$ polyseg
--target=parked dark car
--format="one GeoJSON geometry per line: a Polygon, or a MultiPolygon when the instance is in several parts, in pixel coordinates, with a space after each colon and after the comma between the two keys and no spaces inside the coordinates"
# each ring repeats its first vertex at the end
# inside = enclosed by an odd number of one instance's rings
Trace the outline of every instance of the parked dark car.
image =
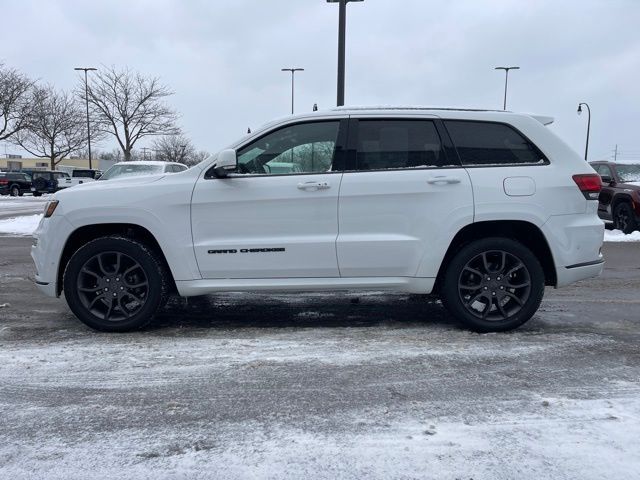
{"type": "Polygon", "coordinates": [[[640,228],[640,163],[635,164],[629,163],[618,163],[603,161],[590,163],[601,177],[603,185],[599,197],[598,213],[601,219],[613,222],[615,228],[628,234],[640,228]]]}
{"type": "Polygon", "coordinates": [[[31,174],[32,180],[31,191],[34,196],[39,196],[45,193],[54,193],[64,188],[66,188],[72,185],[70,176],[65,172],[38,170],[23,170],[23,173],[31,174]]]}
{"type": "Polygon", "coordinates": [[[22,172],[0,172],[0,195],[22,196],[25,193],[31,193],[32,179],[29,174],[22,172]]]}

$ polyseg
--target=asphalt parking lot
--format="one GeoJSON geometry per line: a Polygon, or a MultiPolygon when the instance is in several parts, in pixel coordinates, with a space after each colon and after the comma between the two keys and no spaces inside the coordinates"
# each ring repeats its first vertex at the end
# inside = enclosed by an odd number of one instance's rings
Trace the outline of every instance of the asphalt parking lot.
{"type": "Polygon", "coordinates": [[[482,479],[543,478],[640,478],[637,441],[640,435],[640,243],[605,244],[606,268],[604,276],[560,290],[548,289],[541,309],[531,322],[512,333],[479,335],[459,329],[438,303],[428,297],[400,295],[262,295],[230,294],[172,301],[151,330],[127,334],[102,334],[87,329],[72,316],[63,300],[42,297],[33,286],[28,238],[0,237],[0,477],[13,479],[128,478],[412,478],[482,479]]]}

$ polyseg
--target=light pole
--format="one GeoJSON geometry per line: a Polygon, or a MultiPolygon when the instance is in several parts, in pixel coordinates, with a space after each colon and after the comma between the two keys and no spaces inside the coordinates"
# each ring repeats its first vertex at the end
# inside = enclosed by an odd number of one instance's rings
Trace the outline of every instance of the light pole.
{"type": "Polygon", "coordinates": [[[329,3],[339,3],[339,21],[338,44],[338,60],[337,83],[337,106],[344,106],[345,86],[345,53],[346,21],[346,4],[350,2],[361,2],[365,0],[325,0],[329,3]]]}
{"type": "Polygon", "coordinates": [[[302,68],[282,68],[281,71],[286,71],[291,72],[291,114],[294,114],[294,96],[295,72],[300,71],[304,71],[304,69],[302,68]]]}
{"type": "Polygon", "coordinates": [[[590,132],[590,116],[591,118],[590,108],[588,104],[586,103],[579,103],[578,107],[577,112],[580,115],[582,112],[582,108],[583,104],[587,109],[588,115],[587,132],[586,139],[585,152],[585,156],[584,154],[585,161],[587,161],[588,155],[589,138],[590,132]]]}
{"type": "Polygon", "coordinates": [[[89,164],[89,168],[92,169],[92,156],[91,152],[90,131],[89,111],[88,102],[88,88],[87,71],[94,71],[98,69],[91,67],[77,67],[73,70],[80,71],[84,71],[85,81],[85,97],[86,103],[87,125],[87,138],[88,142],[89,164]]]}
{"type": "Polygon", "coordinates": [[[508,79],[509,70],[516,70],[521,68],[517,66],[512,66],[510,67],[495,67],[495,70],[504,70],[505,72],[505,80],[504,97],[503,110],[506,110],[507,99],[508,79]]]}

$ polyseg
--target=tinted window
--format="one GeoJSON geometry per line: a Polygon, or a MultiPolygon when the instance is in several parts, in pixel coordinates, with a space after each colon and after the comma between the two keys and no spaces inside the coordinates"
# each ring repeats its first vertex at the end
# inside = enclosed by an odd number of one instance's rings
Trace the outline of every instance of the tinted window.
{"type": "Polygon", "coordinates": [[[444,164],[440,138],[432,121],[414,120],[360,120],[358,134],[357,170],[366,170],[397,169],[440,166],[444,164]]]}
{"type": "Polygon", "coordinates": [[[267,135],[244,147],[238,151],[238,173],[255,174],[269,174],[274,175],[321,172],[326,172],[331,170],[339,129],[339,122],[319,122],[294,125],[283,128],[267,135]]]}
{"type": "Polygon", "coordinates": [[[72,173],[72,177],[77,178],[94,178],[94,171],[90,170],[73,170],[72,173]]]}
{"type": "Polygon", "coordinates": [[[463,165],[530,164],[544,163],[545,159],[542,153],[530,142],[508,125],[497,123],[469,121],[445,121],[446,127],[457,149],[463,165]]]}

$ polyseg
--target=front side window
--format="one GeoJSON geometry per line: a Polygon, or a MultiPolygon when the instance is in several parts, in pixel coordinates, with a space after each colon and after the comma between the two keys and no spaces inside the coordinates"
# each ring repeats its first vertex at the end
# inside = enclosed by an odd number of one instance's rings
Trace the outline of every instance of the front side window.
{"type": "Polygon", "coordinates": [[[630,164],[626,165],[622,164],[618,164],[616,167],[617,173],[621,183],[631,183],[640,182],[640,165],[636,164],[630,164]]]}
{"type": "Polygon", "coordinates": [[[433,122],[426,120],[359,120],[358,133],[357,170],[379,170],[435,167],[445,165],[439,135],[433,122]]]}
{"type": "Polygon", "coordinates": [[[463,165],[468,166],[481,166],[515,164],[545,164],[544,155],[530,142],[514,129],[506,124],[488,122],[448,120],[444,122],[446,127],[457,150],[463,165]]]}
{"type": "Polygon", "coordinates": [[[238,160],[238,173],[243,174],[278,175],[308,173],[318,173],[331,171],[338,135],[339,121],[329,121],[294,125],[280,129],[265,136],[240,149],[237,154],[238,160]]]}

